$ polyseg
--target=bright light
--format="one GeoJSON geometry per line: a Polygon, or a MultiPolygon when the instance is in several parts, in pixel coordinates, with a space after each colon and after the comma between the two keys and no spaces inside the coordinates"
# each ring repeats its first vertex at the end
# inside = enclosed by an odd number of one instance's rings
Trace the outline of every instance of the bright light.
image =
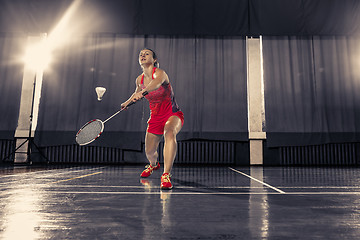
{"type": "Polygon", "coordinates": [[[64,15],[59,22],[51,32],[49,35],[48,40],[48,44],[50,49],[57,49],[72,40],[72,35],[76,33],[79,29],[77,29],[78,22],[79,20],[72,18],[77,15],[77,11],[80,7],[83,2],[83,0],[75,0],[70,6],[67,10],[64,15]]]}
{"type": "Polygon", "coordinates": [[[46,69],[50,63],[51,61],[51,50],[47,43],[46,38],[45,38],[39,43],[28,47],[28,48],[23,59],[26,65],[26,67],[32,69],[36,71],[42,71],[46,69]]]}
{"type": "Polygon", "coordinates": [[[71,40],[73,34],[77,32],[76,23],[77,22],[73,17],[77,14],[75,14],[78,9],[83,2],[83,0],[75,0],[70,6],[60,21],[47,37],[46,33],[42,36],[40,42],[34,45],[29,46],[23,59],[25,63],[27,68],[40,72],[44,71],[49,65],[51,61],[53,52],[61,47],[67,43],[71,40]]]}

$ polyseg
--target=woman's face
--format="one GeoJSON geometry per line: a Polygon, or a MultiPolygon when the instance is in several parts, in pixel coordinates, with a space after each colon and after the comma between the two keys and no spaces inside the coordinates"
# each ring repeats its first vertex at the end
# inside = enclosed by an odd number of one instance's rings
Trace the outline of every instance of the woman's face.
{"type": "Polygon", "coordinates": [[[153,53],[152,51],[147,49],[144,49],[140,51],[139,56],[139,63],[141,66],[149,64],[154,65],[155,61],[156,61],[153,57],[153,53]]]}

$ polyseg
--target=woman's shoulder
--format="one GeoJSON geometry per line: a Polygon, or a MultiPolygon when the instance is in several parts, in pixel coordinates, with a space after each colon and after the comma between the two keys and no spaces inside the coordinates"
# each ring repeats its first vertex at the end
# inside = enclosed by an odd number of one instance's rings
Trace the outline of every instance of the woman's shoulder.
{"type": "Polygon", "coordinates": [[[142,73],[136,77],[136,80],[141,79],[143,75],[143,73],[142,73]]]}
{"type": "Polygon", "coordinates": [[[160,68],[156,68],[155,71],[155,73],[160,74],[164,74],[165,73],[166,74],[165,70],[164,70],[160,68]]]}
{"type": "Polygon", "coordinates": [[[157,77],[164,78],[166,82],[169,82],[169,79],[167,73],[166,74],[165,70],[158,68],[156,68],[154,75],[155,73],[155,77],[157,77]]]}
{"type": "Polygon", "coordinates": [[[139,85],[141,83],[142,75],[144,74],[141,74],[135,78],[137,79],[135,80],[137,85],[139,85]]]}

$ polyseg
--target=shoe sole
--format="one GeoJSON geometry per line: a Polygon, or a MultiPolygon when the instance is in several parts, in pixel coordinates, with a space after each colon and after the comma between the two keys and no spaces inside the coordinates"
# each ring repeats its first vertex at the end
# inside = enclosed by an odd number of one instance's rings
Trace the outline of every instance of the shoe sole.
{"type": "Polygon", "coordinates": [[[140,174],[140,177],[143,178],[147,178],[151,176],[152,174],[152,173],[148,176],[142,176],[142,174],[140,174]]]}

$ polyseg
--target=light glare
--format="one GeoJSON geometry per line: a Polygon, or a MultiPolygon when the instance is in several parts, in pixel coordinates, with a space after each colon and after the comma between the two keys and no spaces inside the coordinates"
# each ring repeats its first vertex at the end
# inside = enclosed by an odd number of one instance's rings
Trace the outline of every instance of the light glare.
{"type": "Polygon", "coordinates": [[[26,65],[26,67],[30,68],[36,71],[42,71],[46,69],[47,68],[51,61],[51,50],[46,42],[46,40],[43,40],[43,41],[37,44],[28,47],[28,48],[25,54],[24,61],[26,65]]]}
{"type": "Polygon", "coordinates": [[[53,51],[59,48],[67,43],[71,40],[71,36],[76,32],[76,28],[73,28],[72,25],[76,25],[74,19],[72,19],[78,9],[83,2],[83,0],[75,0],[71,5],[57,25],[48,36],[44,34],[40,43],[30,46],[29,46],[23,59],[26,65],[26,67],[34,70],[40,72],[44,71],[49,65],[51,61],[51,56],[53,51]]]}

